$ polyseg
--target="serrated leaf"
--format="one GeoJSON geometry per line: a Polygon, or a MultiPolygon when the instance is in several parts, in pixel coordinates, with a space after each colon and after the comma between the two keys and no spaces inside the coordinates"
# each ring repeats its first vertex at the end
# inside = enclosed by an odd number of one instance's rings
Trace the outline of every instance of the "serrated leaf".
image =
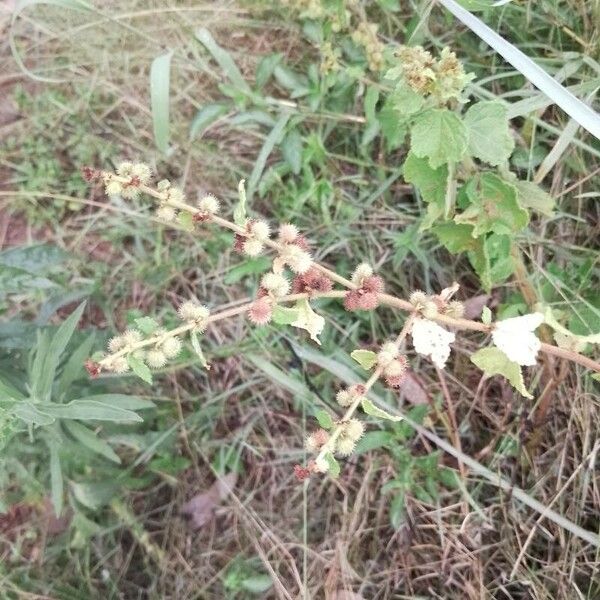
{"type": "Polygon", "coordinates": [[[135,374],[144,381],[152,385],[152,374],[149,368],[141,359],[137,357],[130,353],[127,357],[128,364],[134,373],[135,374]]]}
{"type": "Polygon", "coordinates": [[[405,83],[401,82],[394,90],[390,96],[391,104],[400,116],[405,117],[415,114],[421,109],[424,103],[424,98],[405,83]]]}
{"type": "Polygon", "coordinates": [[[374,405],[372,401],[367,398],[364,398],[361,403],[361,406],[364,412],[368,415],[392,421],[401,421],[402,417],[392,415],[374,405]]]}
{"type": "Polygon", "coordinates": [[[477,237],[490,232],[500,234],[512,235],[525,227],[529,221],[529,213],[519,205],[516,188],[493,173],[483,173],[476,176],[466,184],[466,193],[471,203],[465,211],[454,218],[456,223],[473,225],[473,236],[477,237]]]}
{"type": "Polygon", "coordinates": [[[327,430],[331,429],[334,425],[333,419],[327,411],[320,409],[315,412],[315,417],[322,428],[327,430]]]}
{"type": "Polygon", "coordinates": [[[515,179],[512,183],[516,188],[518,193],[518,201],[521,206],[535,210],[542,214],[550,217],[554,215],[555,202],[551,195],[532,182],[515,179]]]}
{"type": "Polygon", "coordinates": [[[340,465],[331,452],[326,452],[324,458],[327,462],[329,466],[328,473],[333,479],[338,478],[340,473],[340,465]]]}
{"type": "Polygon", "coordinates": [[[279,305],[276,305],[273,309],[272,319],[274,323],[284,325],[290,325],[299,319],[299,312],[297,308],[292,308],[279,305]]]}
{"type": "Polygon", "coordinates": [[[442,245],[450,252],[455,254],[469,250],[473,250],[477,248],[478,243],[473,236],[473,226],[449,222],[435,226],[432,230],[442,245]]]}
{"type": "Polygon", "coordinates": [[[426,158],[420,158],[410,151],[403,165],[403,175],[406,182],[411,183],[417,187],[424,201],[428,203],[434,203],[444,209],[448,174],[448,169],[446,165],[433,169],[426,158]]]}
{"type": "Polygon", "coordinates": [[[469,139],[469,154],[493,166],[497,166],[507,161],[514,149],[514,140],[510,132],[506,106],[497,101],[482,101],[474,104],[468,109],[464,117],[464,123],[468,131],[469,139]]]}
{"type": "Polygon", "coordinates": [[[154,137],[156,146],[161,152],[166,153],[169,146],[169,104],[170,68],[173,51],[169,51],[164,54],[155,58],[152,63],[150,74],[150,84],[151,106],[154,137]]]}
{"type": "Polygon", "coordinates": [[[192,331],[190,335],[192,346],[202,365],[205,369],[210,370],[211,366],[207,361],[205,357],[201,348],[197,333],[192,331]]]}
{"type": "Polygon", "coordinates": [[[244,226],[246,222],[247,215],[246,210],[246,205],[247,199],[246,197],[245,180],[241,179],[238,185],[238,195],[239,199],[237,204],[233,212],[233,218],[235,223],[240,226],[244,226]]]}
{"type": "Polygon", "coordinates": [[[147,336],[151,335],[159,328],[159,324],[155,320],[150,317],[144,317],[138,318],[134,321],[137,329],[143,334],[147,336]]]}
{"type": "Polygon", "coordinates": [[[65,421],[64,425],[68,432],[81,444],[93,452],[102,456],[120,465],[121,460],[108,443],[97,436],[97,434],[80,423],[73,421],[65,421]]]}
{"type": "Polygon", "coordinates": [[[362,368],[366,370],[370,370],[377,362],[377,354],[372,351],[361,349],[357,349],[351,352],[351,356],[362,368]]]}
{"type": "Polygon", "coordinates": [[[430,109],[416,118],[411,130],[411,150],[415,156],[422,158],[428,158],[430,166],[435,169],[447,163],[458,163],[464,155],[467,149],[468,135],[464,124],[456,114],[446,109],[430,109]]]}
{"type": "Polygon", "coordinates": [[[493,347],[481,349],[471,356],[471,361],[483,371],[487,376],[500,375],[506,378],[515,389],[521,394],[527,398],[532,399],[533,397],[528,391],[524,384],[521,368],[516,362],[510,361],[508,357],[500,349],[493,347]]]}
{"type": "Polygon", "coordinates": [[[317,336],[323,331],[325,323],[325,319],[314,311],[310,305],[308,298],[304,298],[298,301],[295,308],[298,310],[298,317],[291,325],[298,328],[304,329],[309,332],[311,339],[320,345],[321,343],[317,336]]]}

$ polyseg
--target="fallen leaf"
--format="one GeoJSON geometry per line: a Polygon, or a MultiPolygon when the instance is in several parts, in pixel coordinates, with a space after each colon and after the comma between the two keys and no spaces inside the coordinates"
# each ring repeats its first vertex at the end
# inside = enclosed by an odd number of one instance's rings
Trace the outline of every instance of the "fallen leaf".
{"type": "Polygon", "coordinates": [[[192,529],[197,530],[201,528],[212,520],[214,516],[214,512],[217,507],[226,497],[235,486],[237,479],[237,474],[232,472],[216,480],[210,488],[206,491],[198,494],[184,504],[181,510],[182,514],[190,517],[192,529]]]}

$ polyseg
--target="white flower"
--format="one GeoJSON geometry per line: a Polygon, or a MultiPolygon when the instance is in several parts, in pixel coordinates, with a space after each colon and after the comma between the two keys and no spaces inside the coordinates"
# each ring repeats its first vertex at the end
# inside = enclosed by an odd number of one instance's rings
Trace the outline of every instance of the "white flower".
{"type": "Polygon", "coordinates": [[[503,351],[510,360],[522,366],[531,366],[536,364],[536,356],[542,344],[533,332],[544,320],[544,316],[540,313],[533,313],[522,316],[507,319],[496,323],[492,335],[492,339],[497,348],[503,351]]]}
{"type": "Polygon", "coordinates": [[[431,358],[432,362],[441,369],[444,368],[446,362],[450,354],[450,345],[455,339],[455,334],[446,330],[434,322],[426,319],[416,318],[413,324],[412,333],[413,345],[417,353],[431,358]]]}

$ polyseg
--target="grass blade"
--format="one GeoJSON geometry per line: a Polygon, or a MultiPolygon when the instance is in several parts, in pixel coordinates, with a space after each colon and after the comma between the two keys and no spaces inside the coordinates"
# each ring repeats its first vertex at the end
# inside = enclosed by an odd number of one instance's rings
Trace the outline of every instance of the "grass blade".
{"type": "Polygon", "coordinates": [[[171,59],[174,51],[170,51],[155,58],[152,63],[150,77],[151,111],[152,111],[153,127],[155,142],[157,147],[161,152],[166,153],[168,149],[169,141],[169,101],[170,73],[171,59]]]}
{"type": "Polygon", "coordinates": [[[439,0],[442,5],[461,21],[531,82],[550,98],[572,118],[597,138],[600,139],[600,115],[576,97],[522,52],[495,32],[478,18],[463,8],[454,0],[439,0]]]}

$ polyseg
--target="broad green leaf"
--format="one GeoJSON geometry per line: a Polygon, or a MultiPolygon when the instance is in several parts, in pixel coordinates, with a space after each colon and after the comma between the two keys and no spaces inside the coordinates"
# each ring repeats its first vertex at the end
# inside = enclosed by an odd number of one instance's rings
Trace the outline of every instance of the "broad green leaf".
{"type": "Polygon", "coordinates": [[[210,370],[210,365],[207,361],[202,350],[198,337],[197,333],[193,330],[190,334],[190,338],[192,343],[192,346],[195,352],[198,357],[201,364],[206,370],[210,370]]]}
{"type": "Polygon", "coordinates": [[[197,112],[190,126],[189,136],[190,140],[203,133],[222,116],[226,114],[229,109],[228,105],[223,103],[212,103],[204,106],[197,112]]]}
{"type": "Polygon", "coordinates": [[[141,422],[142,418],[134,412],[102,402],[86,399],[74,400],[66,404],[48,403],[41,403],[37,405],[40,411],[52,417],[63,419],[96,420],[119,422],[141,422]]]}
{"type": "Polygon", "coordinates": [[[510,132],[506,106],[498,101],[482,101],[474,104],[468,109],[464,117],[464,123],[468,131],[469,139],[469,154],[493,166],[497,166],[507,161],[514,149],[514,140],[510,132]]]}
{"type": "Polygon", "coordinates": [[[331,429],[334,425],[333,419],[327,411],[320,409],[315,412],[315,417],[322,428],[327,430],[331,429]]]}
{"type": "Polygon", "coordinates": [[[398,113],[392,104],[389,97],[388,98],[379,112],[377,116],[381,131],[386,142],[388,151],[394,150],[402,144],[407,132],[407,122],[399,117],[398,113]]]}
{"type": "Polygon", "coordinates": [[[435,226],[432,230],[442,245],[450,252],[455,254],[469,250],[477,249],[478,243],[473,237],[473,226],[459,224],[452,222],[448,222],[435,226]]]}
{"type": "Polygon", "coordinates": [[[372,351],[361,349],[357,349],[351,352],[351,356],[362,368],[366,370],[370,370],[377,362],[377,354],[372,351]]]}
{"type": "MultiPolygon", "coordinates": [[[[544,322],[557,332],[565,336],[583,344],[587,343],[596,344],[600,344],[600,332],[588,335],[579,335],[574,333],[562,325],[555,317],[553,309],[549,306],[538,306],[537,309],[544,314],[544,322]]],[[[597,322],[598,326],[600,327],[600,322],[597,322]]]]}
{"type": "Polygon", "coordinates": [[[519,204],[524,207],[535,210],[542,214],[550,217],[554,215],[555,202],[551,195],[543,190],[535,183],[516,179],[512,183],[517,190],[519,204]]]}
{"type": "Polygon", "coordinates": [[[271,577],[266,574],[261,575],[254,575],[246,578],[241,581],[240,586],[245,590],[251,593],[256,594],[263,594],[271,588],[273,584],[271,577]]]}
{"type": "Polygon", "coordinates": [[[95,483],[84,483],[70,482],[70,487],[76,500],[84,506],[92,510],[96,510],[107,504],[115,497],[115,494],[118,489],[117,481],[111,480],[95,483]]]}
{"type": "Polygon", "coordinates": [[[523,229],[529,222],[528,212],[519,205],[516,188],[492,173],[483,173],[476,176],[467,183],[466,192],[471,204],[464,212],[458,215],[454,219],[456,223],[473,225],[473,237],[478,237],[489,232],[511,235],[523,229]]]}
{"type": "Polygon", "coordinates": [[[282,155],[290,167],[293,173],[297,175],[300,173],[302,166],[302,155],[303,141],[301,136],[296,129],[292,129],[284,138],[281,144],[282,155]]]}
{"type": "Polygon", "coordinates": [[[391,445],[394,441],[394,437],[392,433],[388,431],[368,431],[359,440],[353,454],[358,455],[373,450],[379,449],[383,447],[391,445]]]}
{"type": "Polygon", "coordinates": [[[116,463],[120,464],[121,460],[108,443],[97,436],[97,434],[83,425],[75,421],[65,421],[63,424],[67,431],[80,443],[94,453],[102,456],[116,463]]]}
{"type": "Polygon", "coordinates": [[[421,109],[424,103],[424,98],[405,83],[400,83],[390,95],[390,100],[394,108],[400,116],[405,117],[415,114],[421,109]]]}
{"type": "Polygon", "coordinates": [[[276,305],[273,309],[272,319],[274,323],[284,325],[290,325],[299,319],[299,312],[297,308],[292,308],[279,305],[276,305]]]}
{"type": "Polygon", "coordinates": [[[458,163],[466,152],[468,141],[468,135],[464,124],[456,114],[446,109],[431,109],[418,116],[415,120],[411,130],[411,150],[417,157],[429,159],[430,166],[435,169],[449,162],[458,163]]]}
{"type": "Polygon", "coordinates": [[[493,347],[481,349],[471,356],[471,361],[484,372],[487,376],[500,375],[506,378],[515,389],[521,394],[527,398],[532,399],[533,397],[527,390],[524,383],[520,365],[510,360],[500,349],[493,347]]]}
{"type": "Polygon", "coordinates": [[[361,401],[361,406],[364,412],[368,415],[393,421],[401,421],[402,417],[392,415],[383,410],[376,406],[372,401],[366,398],[361,401]]]}
{"type": "Polygon", "coordinates": [[[209,30],[201,28],[196,31],[195,37],[202,43],[222,69],[225,75],[240,91],[251,94],[251,90],[230,54],[227,51],[217,44],[209,30]]]}
{"type": "Polygon", "coordinates": [[[298,317],[291,325],[298,328],[304,329],[309,332],[311,339],[320,345],[321,343],[317,336],[322,332],[325,325],[325,319],[313,311],[313,310],[307,297],[297,301],[295,308],[298,310],[298,317]]]}
{"type": "Polygon", "coordinates": [[[141,359],[132,354],[127,355],[127,361],[134,374],[149,384],[152,384],[152,374],[149,368],[141,359]]]}
{"type": "Polygon", "coordinates": [[[155,320],[150,317],[144,317],[135,319],[135,326],[143,335],[150,336],[159,328],[159,324],[155,320]]]}
{"type": "Polygon", "coordinates": [[[268,159],[276,145],[280,143],[283,137],[285,128],[290,118],[290,113],[283,113],[276,122],[273,128],[265,140],[256,160],[248,182],[248,198],[251,199],[258,185],[268,159]]]}
{"type": "Polygon", "coordinates": [[[444,209],[445,201],[448,173],[448,169],[446,165],[433,169],[426,158],[420,158],[410,151],[403,165],[403,174],[406,182],[411,183],[417,187],[424,201],[428,203],[433,203],[444,209]]]}
{"type": "Polygon", "coordinates": [[[244,226],[246,222],[247,215],[246,210],[246,203],[247,201],[245,185],[245,180],[241,179],[238,185],[238,195],[239,199],[237,204],[233,212],[233,218],[235,223],[240,226],[244,226]]]}
{"type": "Polygon", "coordinates": [[[156,146],[162,153],[167,153],[169,146],[169,113],[170,75],[171,59],[174,51],[169,51],[155,58],[152,63],[150,73],[150,90],[154,137],[156,146]]]}
{"type": "Polygon", "coordinates": [[[509,236],[492,234],[484,238],[477,238],[477,248],[468,252],[468,256],[469,260],[479,277],[481,281],[483,288],[489,293],[494,285],[505,281],[514,271],[514,262],[511,253],[511,240],[509,236]]]}
{"type": "Polygon", "coordinates": [[[45,401],[49,399],[54,378],[61,356],[72,336],[84,310],[86,302],[82,302],[78,307],[60,326],[53,336],[49,344],[43,346],[39,346],[35,358],[31,376],[32,398],[36,400],[45,401]]]}
{"type": "Polygon", "coordinates": [[[63,500],[64,488],[63,477],[57,442],[53,440],[48,440],[48,444],[50,453],[51,496],[52,504],[57,518],[61,515],[63,507],[63,500]]]}
{"type": "Polygon", "coordinates": [[[36,244],[29,246],[18,246],[14,248],[7,249],[0,252],[0,264],[22,270],[32,274],[48,275],[46,274],[55,267],[64,263],[69,258],[69,254],[64,250],[57,246],[49,244],[36,244]]]}
{"type": "Polygon", "coordinates": [[[272,258],[265,256],[261,256],[256,258],[249,258],[233,268],[226,274],[223,280],[226,285],[232,285],[237,283],[242,280],[245,275],[254,275],[265,272],[271,266],[272,258]]]}
{"type": "Polygon", "coordinates": [[[327,462],[329,466],[328,474],[334,479],[338,478],[340,473],[340,467],[338,462],[335,458],[331,452],[326,452],[324,457],[327,462]]]}
{"type": "Polygon", "coordinates": [[[188,232],[194,232],[194,222],[193,217],[191,213],[187,211],[180,211],[177,215],[177,221],[182,228],[188,232]]]}
{"type": "Polygon", "coordinates": [[[13,407],[11,412],[16,416],[28,424],[43,426],[49,425],[55,421],[55,418],[39,410],[37,405],[27,400],[21,401],[13,407]]]}

